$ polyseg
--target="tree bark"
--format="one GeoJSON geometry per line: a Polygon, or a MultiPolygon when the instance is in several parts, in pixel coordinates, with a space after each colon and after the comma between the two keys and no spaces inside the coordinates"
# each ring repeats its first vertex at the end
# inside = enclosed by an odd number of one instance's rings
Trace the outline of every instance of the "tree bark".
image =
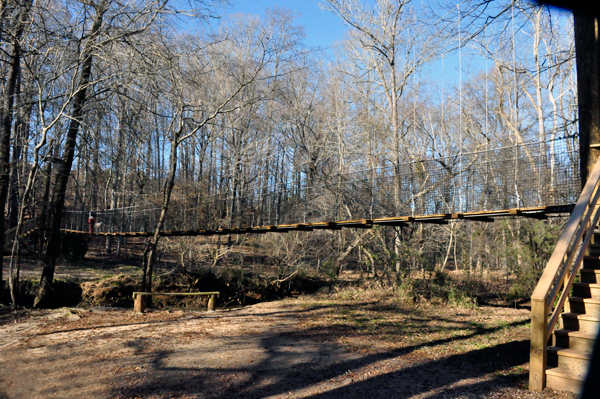
{"type": "Polygon", "coordinates": [[[162,229],[168,212],[171,194],[174,186],[177,166],[178,137],[175,137],[171,142],[169,166],[169,170],[167,178],[164,183],[162,207],[159,219],[154,232],[152,239],[148,241],[144,259],[142,289],[143,292],[151,292],[152,286],[152,280],[154,261],[156,257],[157,246],[160,238],[160,232],[162,229]]]}
{"type": "Polygon", "coordinates": [[[64,207],[67,185],[73,162],[78,133],[85,112],[84,108],[87,100],[87,89],[91,79],[91,73],[93,62],[93,53],[97,37],[103,23],[103,16],[107,9],[108,0],[104,0],[94,8],[96,13],[91,30],[83,51],[83,59],[77,91],[73,99],[72,111],[61,162],[58,169],[54,184],[54,192],[52,204],[51,229],[44,260],[46,264],[42,272],[39,289],[34,302],[34,308],[42,304],[48,293],[53,281],[56,262],[61,250],[61,220],[64,207]]]}
{"type": "MultiPolygon", "coordinates": [[[[22,5],[18,12],[18,20],[12,41],[12,44],[8,58],[8,74],[2,104],[2,112],[0,124],[0,235],[0,283],[2,280],[2,273],[3,257],[5,245],[5,208],[10,180],[10,173],[11,169],[10,160],[10,145],[12,130],[12,126],[14,102],[20,70],[21,52],[20,41],[24,31],[25,23],[32,5],[32,0],[27,0],[22,5]]],[[[1,4],[2,8],[0,12],[4,17],[5,9],[5,4],[1,4]]]]}
{"type": "Polygon", "coordinates": [[[600,46],[598,34],[598,17],[574,11],[574,23],[576,54],[578,95],[580,142],[580,164],[581,186],[585,185],[587,178],[600,154],[600,148],[593,148],[589,146],[600,144],[600,46]]]}

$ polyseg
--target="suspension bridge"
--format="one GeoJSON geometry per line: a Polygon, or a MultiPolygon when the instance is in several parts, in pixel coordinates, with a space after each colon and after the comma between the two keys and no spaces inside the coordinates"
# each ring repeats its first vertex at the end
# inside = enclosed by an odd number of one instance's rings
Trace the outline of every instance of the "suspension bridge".
{"type": "MultiPolygon", "coordinates": [[[[457,219],[489,222],[504,216],[519,216],[543,219],[551,215],[571,212],[580,193],[579,156],[577,150],[558,140],[552,153],[540,150],[549,146],[538,143],[516,145],[485,151],[421,160],[385,168],[370,169],[318,178],[288,179],[288,183],[259,186],[230,184],[230,190],[206,196],[200,189],[197,194],[186,194],[195,190],[181,190],[173,194],[162,236],[220,235],[350,228],[367,228],[377,225],[401,226],[413,222],[444,224],[457,219]]],[[[113,209],[95,210],[97,223],[93,235],[152,236],[161,211],[161,196],[135,193],[128,193],[123,196],[123,207],[113,209]]],[[[90,210],[82,204],[75,204],[64,212],[62,227],[65,232],[76,234],[88,234],[88,217],[90,210]]]]}

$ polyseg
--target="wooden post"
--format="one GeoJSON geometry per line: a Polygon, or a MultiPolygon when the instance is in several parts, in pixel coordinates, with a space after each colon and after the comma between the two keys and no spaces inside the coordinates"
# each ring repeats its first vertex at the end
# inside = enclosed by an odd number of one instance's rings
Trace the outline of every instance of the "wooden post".
{"type": "Polygon", "coordinates": [[[142,295],[138,294],[134,294],[134,311],[138,312],[142,312],[146,309],[145,302],[145,297],[142,295]]]}
{"type": "Polygon", "coordinates": [[[207,311],[214,311],[215,309],[215,294],[211,295],[209,300],[208,303],[207,311]]]}
{"type": "Polygon", "coordinates": [[[546,336],[548,317],[548,310],[546,300],[538,300],[532,297],[531,308],[531,330],[530,357],[529,390],[542,391],[546,385],[546,381],[547,353],[546,349],[548,338],[546,336]]]}

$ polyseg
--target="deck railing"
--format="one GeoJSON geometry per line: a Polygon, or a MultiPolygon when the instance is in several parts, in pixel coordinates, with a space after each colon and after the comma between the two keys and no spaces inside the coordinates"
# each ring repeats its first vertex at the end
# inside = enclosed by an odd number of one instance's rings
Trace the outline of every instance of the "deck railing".
{"type": "Polygon", "coordinates": [[[592,171],[551,257],[548,262],[531,298],[531,326],[530,371],[529,386],[531,390],[541,391],[546,385],[547,351],[548,342],[564,308],[568,311],[568,297],[578,271],[582,264],[600,217],[599,207],[600,193],[599,185],[600,179],[600,158],[596,163],[592,171]]]}

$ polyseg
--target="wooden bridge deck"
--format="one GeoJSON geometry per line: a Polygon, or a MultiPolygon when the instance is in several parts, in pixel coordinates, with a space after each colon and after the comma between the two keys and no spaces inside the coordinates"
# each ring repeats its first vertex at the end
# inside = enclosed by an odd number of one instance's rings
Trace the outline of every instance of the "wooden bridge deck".
{"type": "MultiPolygon", "coordinates": [[[[422,223],[447,224],[449,220],[465,220],[491,222],[497,217],[516,216],[539,219],[545,219],[551,214],[560,214],[569,213],[574,209],[574,204],[565,205],[523,208],[518,208],[490,211],[411,216],[404,216],[370,219],[364,219],[291,224],[285,224],[236,228],[222,228],[210,230],[164,231],[159,234],[163,236],[205,236],[239,234],[263,234],[268,232],[285,233],[292,231],[310,231],[319,229],[338,230],[342,228],[371,228],[376,225],[401,226],[410,223],[422,223]]],[[[68,234],[78,234],[100,236],[145,237],[153,236],[154,232],[105,232],[91,233],[84,231],[61,229],[68,234]]]]}

